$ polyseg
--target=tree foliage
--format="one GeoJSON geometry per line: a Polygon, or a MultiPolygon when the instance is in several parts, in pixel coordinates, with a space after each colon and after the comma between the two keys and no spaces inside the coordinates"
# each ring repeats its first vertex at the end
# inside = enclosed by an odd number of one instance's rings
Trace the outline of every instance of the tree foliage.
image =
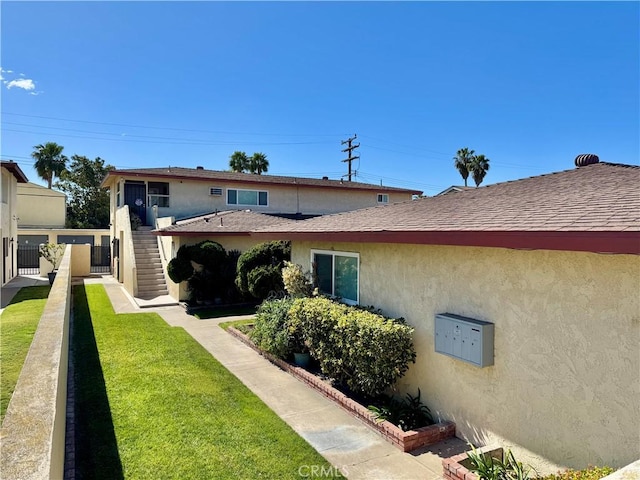
{"type": "Polygon", "coordinates": [[[479,155],[475,155],[470,163],[469,168],[470,172],[475,183],[476,187],[480,185],[489,169],[489,159],[485,157],[486,156],[481,154],[479,155]]]}
{"type": "Polygon", "coordinates": [[[64,147],[54,142],[48,142],[34,146],[34,150],[31,155],[35,160],[34,166],[37,172],[38,176],[47,181],[49,190],[52,188],[52,182],[54,177],[59,177],[65,169],[68,158],[62,154],[64,147]]]}
{"type": "Polygon", "coordinates": [[[239,172],[239,173],[247,171],[249,167],[249,160],[246,153],[241,151],[236,151],[230,156],[229,165],[230,169],[234,172],[239,172]]]}
{"type": "Polygon", "coordinates": [[[272,241],[259,244],[244,252],[239,258],[237,268],[236,285],[242,293],[249,294],[258,299],[265,299],[271,291],[284,291],[284,286],[282,278],[282,269],[286,260],[290,260],[291,250],[290,243],[285,241],[272,241]]]}
{"type": "Polygon", "coordinates": [[[108,172],[114,168],[99,157],[92,160],[84,156],[72,155],[69,167],[60,174],[60,180],[56,183],[56,187],[67,194],[67,228],[108,228],[110,218],[109,193],[100,186],[102,181],[108,172]]]}
{"type": "Polygon", "coordinates": [[[474,155],[474,150],[471,150],[466,147],[459,150],[454,158],[454,166],[458,170],[464,181],[465,187],[467,186],[467,181],[469,174],[469,164],[474,155]]]}
{"type": "Polygon", "coordinates": [[[235,151],[230,157],[229,162],[229,166],[232,171],[241,173],[246,172],[259,175],[268,171],[269,163],[265,154],[260,152],[256,152],[250,157],[247,156],[246,152],[240,151],[235,151]]]}
{"type": "Polygon", "coordinates": [[[470,174],[471,175],[477,187],[481,184],[489,169],[489,159],[483,154],[476,155],[474,150],[465,147],[459,150],[453,158],[455,167],[459,172],[464,180],[465,188],[467,185],[467,180],[470,174]]]}

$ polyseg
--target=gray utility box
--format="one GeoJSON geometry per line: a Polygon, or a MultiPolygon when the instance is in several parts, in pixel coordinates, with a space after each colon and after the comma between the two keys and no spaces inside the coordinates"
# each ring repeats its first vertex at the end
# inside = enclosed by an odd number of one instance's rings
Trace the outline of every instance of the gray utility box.
{"type": "Polygon", "coordinates": [[[453,314],[444,313],[435,315],[435,351],[467,362],[480,367],[494,365],[494,324],[453,314]]]}

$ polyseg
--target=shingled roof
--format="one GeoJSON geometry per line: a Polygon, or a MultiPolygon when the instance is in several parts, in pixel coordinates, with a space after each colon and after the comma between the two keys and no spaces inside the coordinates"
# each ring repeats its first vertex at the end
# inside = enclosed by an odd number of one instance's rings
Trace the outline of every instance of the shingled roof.
{"type": "Polygon", "coordinates": [[[184,179],[200,181],[217,181],[229,183],[247,183],[259,185],[279,185],[347,190],[361,190],[381,192],[392,192],[405,193],[413,195],[420,195],[422,191],[402,188],[392,187],[356,182],[351,182],[340,180],[320,179],[297,177],[266,175],[202,169],[198,168],[170,167],[163,168],[123,169],[109,171],[102,183],[103,188],[108,184],[109,178],[117,176],[126,176],[171,179],[184,179]]]}
{"type": "Polygon", "coordinates": [[[253,229],[270,226],[272,227],[291,224],[296,222],[293,220],[273,215],[254,212],[250,210],[235,210],[233,211],[214,212],[189,219],[176,222],[176,224],[154,231],[155,235],[166,236],[236,236],[249,235],[253,229]]]}
{"type": "Polygon", "coordinates": [[[325,216],[288,225],[277,225],[256,229],[255,234],[261,237],[358,242],[379,242],[455,245],[497,246],[513,248],[535,248],[640,254],[640,167],[609,163],[597,163],[575,169],[465,190],[452,195],[445,195],[325,216]]]}

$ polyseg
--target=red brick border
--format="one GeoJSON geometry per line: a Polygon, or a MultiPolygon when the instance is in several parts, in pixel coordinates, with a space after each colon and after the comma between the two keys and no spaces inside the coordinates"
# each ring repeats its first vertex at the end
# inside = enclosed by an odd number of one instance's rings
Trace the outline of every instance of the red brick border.
{"type": "MultiPolygon", "coordinates": [[[[445,480],[479,480],[479,478],[476,474],[471,472],[466,466],[468,457],[467,453],[463,453],[442,460],[443,470],[443,476],[445,480]]],[[[485,447],[478,450],[478,451],[501,459],[503,454],[503,448],[489,448],[485,447]]]]}
{"type": "Polygon", "coordinates": [[[231,326],[226,331],[262,355],[271,362],[336,403],[382,435],[385,439],[404,452],[408,452],[424,446],[440,442],[455,435],[455,423],[447,421],[409,431],[404,431],[387,421],[377,422],[370,411],[364,407],[316,376],[302,368],[291,364],[259,349],[246,335],[231,326]]]}

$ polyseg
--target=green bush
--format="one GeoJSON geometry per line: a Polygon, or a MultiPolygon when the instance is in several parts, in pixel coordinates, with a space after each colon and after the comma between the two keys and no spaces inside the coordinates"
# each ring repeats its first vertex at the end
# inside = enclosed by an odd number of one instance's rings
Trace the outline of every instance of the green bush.
{"type": "Polygon", "coordinates": [[[193,266],[188,259],[181,258],[177,256],[170,261],[167,266],[167,272],[169,277],[173,282],[178,283],[188,280],[192,276],[194,272],[193,266]]]}
{"type": "Polygon", "coordinates": [[[607,466],[601,467],[594,466],[581,470],[573,470],[571,469],[542,477],[542,480],[598,480],[614,472],[616,470],[607,466]]]}
{"type": "Polygon", "coordinates": [[[373,405],[367,407],[374,415],[377,421],[382,421],[386,420],[398,426],[404,431],[411,430],[433,424],[433,418],[428,407],[421,402],[421,392],[419,388],[417,397],[407,393],[405,399],[398,400],[391,396],[384,395],[373,405]]]}
{"type": "Polygon", "coordinates": [[[337,303],[323,297],[297,299],[289,311],[292,323],[300,325],[306,343],[312,356],[318,360],[323,373],[356,392],[371,396],[376,396],[381,394],[407,372],[409,362],[415,362],[416,353],[412,341],[413,329],[397,320],[386,318],[370,311],[337,303]]]}
{"type": "Polygon", "coordinates": [[[268,297],[269,293],[273,291],[284,291],[281,271],[284,265],[285,260],[290,260],[291,247],[289,242],[283,241],[272,241],[257,245],[240,255],[237,265],[236,285],[241,292],[262,300],[268,297]],[[259,271],[251,274],[254,269],[260,269],[259,271]]]}
{"type": "Polygon", "coordinates": [[[224,248],[217,242],[206,240],[193,245],[184,245],[180,247],[175,257],[169,263],[167,267],[167,275],[176,283],[186,281],[191,300],[204,301],[212,301],[223,300],[229,302],[236,301],[240,298],[234,282],[236,264],[240,253],[236,251],[226,252],[224,248]],[[194,270],[193,263],[203,266],[194,270]]]}
{"type": "Polygon", "coordinates": [[[285,266],[282,270],[282,277],[285,289],[290,296],[295,297],[306,297],[311,296],[313,289],[312,283],[309,279],[309,274],[305,274],[301,266],[288,261],[284,261],[285,266]]]}
{"type": "Polygon", "coordinates": [[[296,333],[289,330],[289,317],[288,312],[294,300],[285,297],[284,299],[271,300],[263,302],[258,309],[255,319],[254,326],[249,335],[252,340],[259,348],[280,358],[287,358],[299,347],[297,337],[292,334],[296,333]]]}

